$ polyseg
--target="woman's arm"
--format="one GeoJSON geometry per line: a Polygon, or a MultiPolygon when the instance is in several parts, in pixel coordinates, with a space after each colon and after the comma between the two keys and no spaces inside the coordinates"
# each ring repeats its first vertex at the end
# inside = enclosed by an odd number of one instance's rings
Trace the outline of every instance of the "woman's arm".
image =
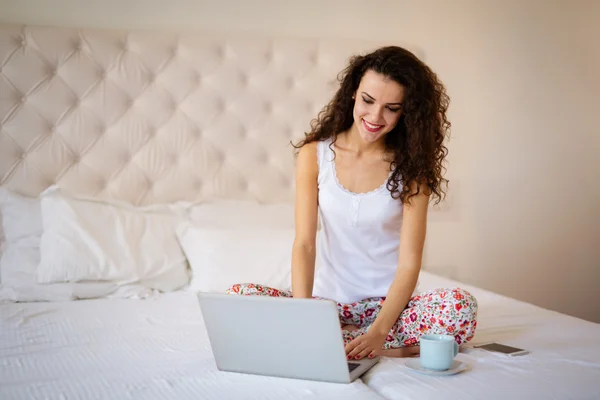
{"type": "MultiPolygon", "coordinates": [[[[388,292],[384,304],[371,328],[375,332],[386,337],[408,303],[416,286],[421,267],[424,244],[426,235],[427,213],[430,193],[422,188],[420,193],[410,198],[410,204],[405,205],[400,241],[399,256],[397,271],[388,292]]],[[[411,190],[416,194],[416,185],[412,185],[411,190]]]]}
{"type": "Polygon", "coordinates": [[[296,173],[295,220],[295,238],[292,251],[292,293],[294,298],[312,298],[316,253],[316,236],[318,220],[318,188],[317,181],[318,175],[317,142],[311,142],[300,149],[297,159],[296,173]]]}

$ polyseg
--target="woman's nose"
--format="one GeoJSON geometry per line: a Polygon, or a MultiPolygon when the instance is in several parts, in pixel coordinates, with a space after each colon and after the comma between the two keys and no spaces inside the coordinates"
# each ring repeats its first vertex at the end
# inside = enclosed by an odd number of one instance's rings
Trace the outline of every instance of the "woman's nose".
{"type": "Polygon", "coordinates": [[[383,114],[383,109],[382,107],[374,106],[371,112],[372,121],[372,123],[379,124],[383,114]]]}

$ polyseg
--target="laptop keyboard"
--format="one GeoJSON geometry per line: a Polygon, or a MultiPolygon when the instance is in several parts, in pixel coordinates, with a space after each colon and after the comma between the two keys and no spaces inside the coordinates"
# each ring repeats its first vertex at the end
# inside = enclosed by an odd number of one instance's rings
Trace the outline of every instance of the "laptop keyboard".
{"type": "Polygon", "coordinates": [[[351,372],[355,369],[361,365],[358,363],[348,363],[349,372],[351,372]]]}

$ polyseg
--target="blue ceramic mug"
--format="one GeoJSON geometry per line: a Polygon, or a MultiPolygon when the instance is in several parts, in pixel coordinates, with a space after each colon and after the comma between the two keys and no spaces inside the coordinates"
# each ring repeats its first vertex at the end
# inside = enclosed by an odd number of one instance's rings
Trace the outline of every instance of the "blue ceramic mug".
{"type": "Polygon", "coordinates": [[[449,369],[451,367],[458,352],[458,345],[453,336],[449,335],[428,334],[421,337],[420,340],[420,361],[423,368],[440,371],[449,369]]]}

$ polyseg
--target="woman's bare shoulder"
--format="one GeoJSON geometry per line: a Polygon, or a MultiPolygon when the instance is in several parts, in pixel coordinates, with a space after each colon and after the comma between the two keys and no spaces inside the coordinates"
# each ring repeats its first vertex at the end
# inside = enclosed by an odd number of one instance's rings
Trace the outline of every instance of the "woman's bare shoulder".
{"type": "Polygon", "coordinates": [[[297,164],[297,168],[303,170],[314,171],[318,170],[318,154],[317,156],[318,141],[313,141],[302,146],[298,153],[297,164]]]}

